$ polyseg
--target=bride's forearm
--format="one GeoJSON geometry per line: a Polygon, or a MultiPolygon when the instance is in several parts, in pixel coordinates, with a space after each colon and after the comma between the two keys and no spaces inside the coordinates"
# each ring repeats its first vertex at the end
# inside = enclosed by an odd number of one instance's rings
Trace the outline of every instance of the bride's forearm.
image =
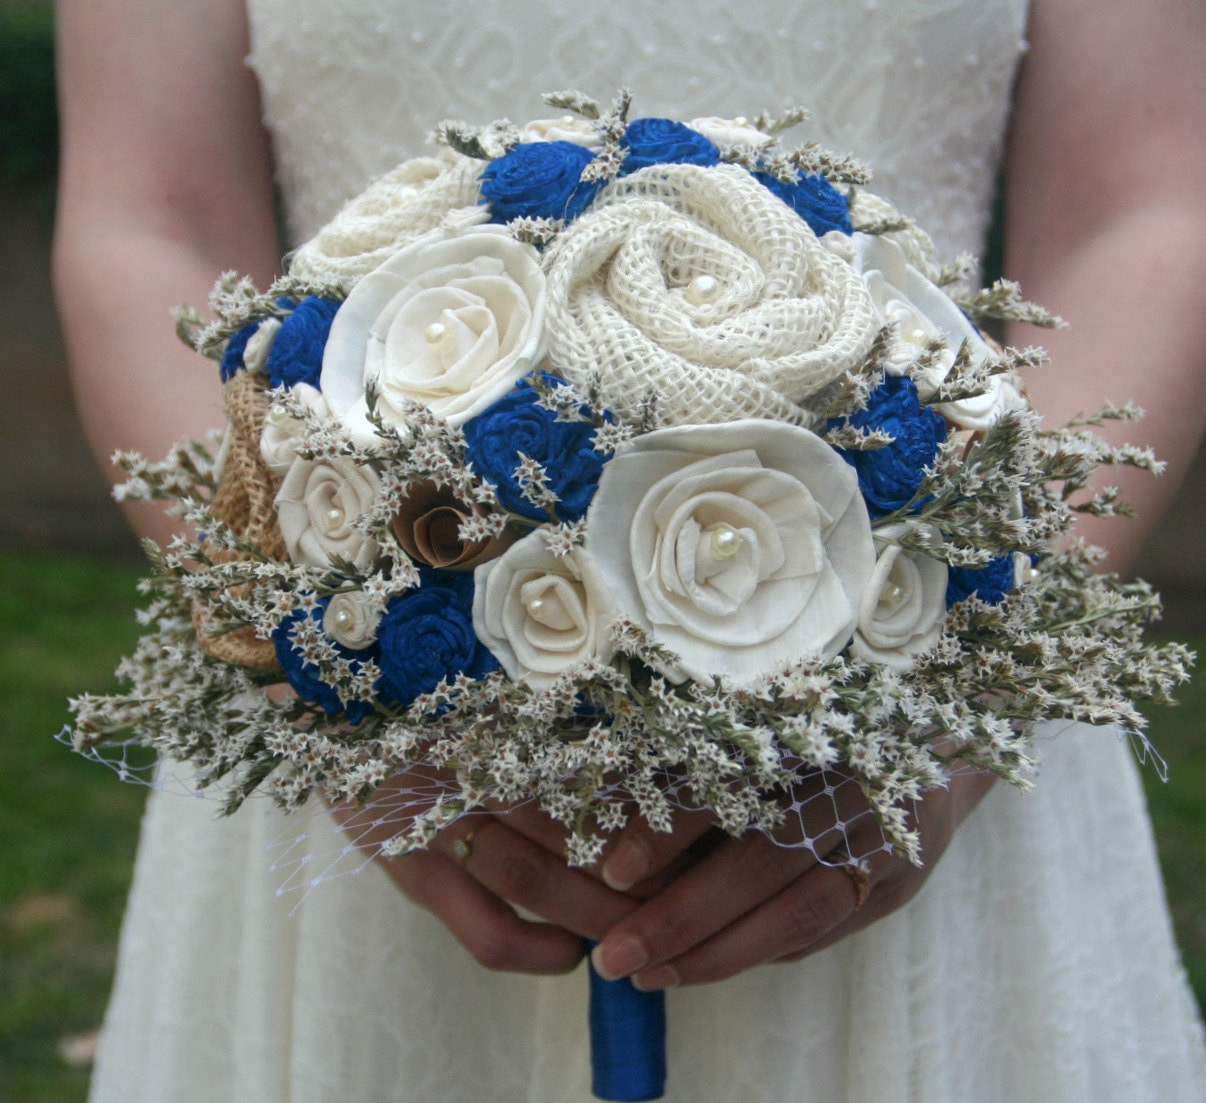
{"type": "MultiPolygon", "coordinates": [[[[236,267],[262,281],[271,278],[277,259],[269,158],[254,79],[242,62],[247,50],[245,15],[238,0],[217,0],[169,8],[143,0],[62,0],[56,12],[63,145],[54,260],[56,293],[69,353],[79,413],[101,467],[116,478],[107,460],[116,447],[137,449],[157,460],[179,436],[202,433],[222,422],[217,376],[175,338],[170,310],[182,302],[202,306],[219,270],[236,267]]],[[[169,521],[154,507],[138,507],[131,519],[141,532],[163,537],[169,521]]]]}
{"type": "MultiPolygon", "coordinates": [[[[1134,401],[1147,413],[1139,423],[1108,423],[1101,431],[1112,440],[1152,447],[1169,468],[1160,479],[1134,468],[1113,468],[1103,474],[1102,483],[1118,486],[1137,514],[1127,521],[1082,517],[1076,530],[1088,540],[1110,548],[1109,569],[1125,571],[1161,517],[1200,444],[1206,419],[1206,215],[1202,209],[1165,204],[1124,212],[1080,244],[1075,251],[1031,273],[1023,284],[1026,293],[1070,319],[1070,329],[1037,335],[1051,354],[1053,364],[1036,372],[1029,384],[1034,404],[1052,424],[1098,408],[1105,401],[1134,401]]],[[[1010,336],[1012,344],[1036,340],[1033,332],[1018,331],[1010,336]]]]}
{"type": "Polygon", "coordinates": [[[1070,329],[1046,334],[1021,326],[1007,335],[1012,344],[1043,343],[1052,354],[1053,366],[1035,372],[1029,383],[1035,406],[1054,423],[1100,407],[1105,400],[1135,402],[1148,411],[1142,423],[1110,426],[1111,439],[1152,446],[1169,467],[1161,480],[1127,468],[1106,472],[1102,482],[1117,485],[1139,513],[1132,523],[1088,520],[1079,529],[1089,540],[1111,548],[1110,569],[1125,570],[1171,498],[1200,441],[1206,421],[1206,198],[1201,182],[1206,176],[1206,9],[1196,0],[1156,0],[1145,6],[1094,0],[1046,0],[1032,6],[1028,37],[1032,46],[1019,80],[1009,153],[1006,273],[1021,282],[1025,295],[1069,319],[1070,329]]]}

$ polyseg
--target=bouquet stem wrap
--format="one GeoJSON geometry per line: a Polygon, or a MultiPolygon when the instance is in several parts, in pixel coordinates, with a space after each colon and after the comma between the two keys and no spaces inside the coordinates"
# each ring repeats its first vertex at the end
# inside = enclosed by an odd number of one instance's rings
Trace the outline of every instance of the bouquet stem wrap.
{"type": "Polygon", "coordinates": [[[664,992],[641,992],[626,978],[610,982],[601,977],[588,960],[590,988],[589,1019],[593,1094],[600,1099],[625,1103],[663,1098],[666,1075],[664,992]]]}

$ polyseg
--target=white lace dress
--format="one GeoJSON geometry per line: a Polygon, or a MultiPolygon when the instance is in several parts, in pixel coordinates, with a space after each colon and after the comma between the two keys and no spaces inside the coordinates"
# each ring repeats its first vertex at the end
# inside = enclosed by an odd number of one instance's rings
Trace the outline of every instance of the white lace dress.
{"type": "MultiPolygon", "coordinates": [[[[1206,1095],[1201,1033],[1172,942],[1139,784],[1129,751],[1110,733],[1074,726],[1049,744],[1037,791],[1025,796],[999,785],[969,819],[919,896],[906,908],[804,963],[758,969],[725,983],[668,994],[671,1101],[941,1103],[1200,1102],[1206,1095]]],[[[1023,0],[657,0],[656,5],[609,0],[443,0],[397,6],[384,0],[252,0],[253,63],[263,86],[292,236],[303,240],[371,177],[419,149],[425,129],[442,117],[527,119],[541,113],[537,92],[574,86],[606,99],[623,82],[635,89],[637,114],[745,114],[802,101],[815,112],[809,135],[875,164],[877,188],[935,232],[943,255],[980,246],[1025,14],[1023,0]]],[[[376,867],[318,888],[291,917],[291,900],[277,898],[266,847],[282,830],[278,818],[253,809],[216,822],[211,804],[167,794],[152,795],[92,1099],[100,1103],[310,1103],[402,1100],[429,1103],[556,1103],[588,1099],[584,973],[550,980],[487,973],[432,918],[405,900],[376,867]]]]}

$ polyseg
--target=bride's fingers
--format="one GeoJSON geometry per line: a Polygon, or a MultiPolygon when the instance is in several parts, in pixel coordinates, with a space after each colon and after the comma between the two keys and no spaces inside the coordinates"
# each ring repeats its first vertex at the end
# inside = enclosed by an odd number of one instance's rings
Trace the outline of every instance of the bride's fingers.
{"type": "Polygon", "coordinates": [[[582,958],[585,948],[582,939],[559,927],[546,923],[533,923],[520,918],[513,909],[443,854],[425,851],[399,858],[381,859],[388,873],[407,896],[436,916],[479,963],[490,969],[538,974],[556,974],[571,971],[582,958]]]}
{"type": "Polygon", "coordinates": [[[674,814],[672,832],[656,832],[642,817],[635,816],[614,841],[608,846],[598,872],[605,883],[618,891],[625,891],[656,878],[674,867],[690,848],[714,826],[715,814],[689,811],[674,814]]]}
{"type": "Polygon", "coordinates": [[[856,910],[856,897],[851,878],[841,869],[817,864],[757,908],[745,914],[713,936],[674,959],[636,973],[632,982],[643,990],[656,990],[683,985],[707,983],[726,979],[756,965],[777,960],[789,960],[840,931],[856,910]]]}
{"type": "Polygon", "coordinates": [[[726,841],[608,931],[591,955],[597,969],[605,978],[628,976],[680,957],[778,893],[817,863],[807,848],[789,849],[779,846],[762,834],[752,833],[739,839],[726,841]]]}
{"type": "Polygon", "coordinates": [[[519,906],[583,938],[598,939],[637,906],[636,901],[610,889],[586,874],[567,867],[561,857],[512,829],[501,818],[489,815],[467,818],[441,834],[433,845],[436,852],[457,862],[462,870],[495,896],[519,906]]]}
{"type": "MultiPolygon", "coordinates": [[[[706,812],[677,812],[674,817],[672,832],[657,832],[643,819],[634,815],[628,826],[608,842],[601,859],[590,866],[581,868],[584,874],[601,880],[617,891],[626,892],[635,888],[635,896],[648,896],[662,887],[693,858],[689,853],[711,828],[714,817],[706,812]]],[[[567,829],[532,803],[493,810],[503,824],[553,853],[564,856],[567,829]]]]}

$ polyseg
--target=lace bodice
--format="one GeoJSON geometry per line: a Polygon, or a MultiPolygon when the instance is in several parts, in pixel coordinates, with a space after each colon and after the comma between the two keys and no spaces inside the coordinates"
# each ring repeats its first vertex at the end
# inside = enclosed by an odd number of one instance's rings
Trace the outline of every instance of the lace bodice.
{"type": "Polygon", "coordinates": [[[623,83],[635,91],[634,115],[747,115],[799,102],[814,116],[797,134],[870,161],[876,172],[874,187],[933,232],[942,257],[981,246],[1015,65],[1023,46],[1026,0],[765,0],[743,7],[726,0],[666,0],[645,4],[598,0],[439,0],[405,5],[405,16],[388,0],[249,0],[253,52],[250,61],[261,82],[292,239],[303,241],[373,177],[424,149],[426,133],[436,121],[453,116],[481,124],[503,116],[519,122],[549,114],[538,96],[543,91],[575,87],[606,102],[623,83]]]}

